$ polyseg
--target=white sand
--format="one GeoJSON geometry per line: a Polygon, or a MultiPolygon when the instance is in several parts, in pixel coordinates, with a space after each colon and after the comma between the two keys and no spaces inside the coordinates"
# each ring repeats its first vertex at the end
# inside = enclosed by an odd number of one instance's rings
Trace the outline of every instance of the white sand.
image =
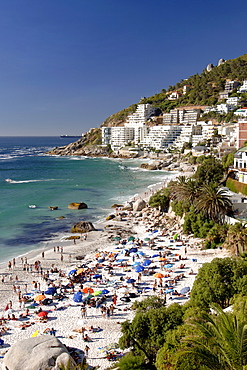
{"type": "MultiPolygon", "coordinates": [[[[99,349],[119,340],[121,327],[120,322],[133,318],[135,313],[131,310],[131,306],[135,299],[139,300],[153,294],[159,294],[161,287],[154,293],[152,289],[147,290],[137,298],[131,299],[131,303],[124,303],[119,298],[125,294],[113,288],[113,281],[120,283],[120,274],[137,279],[137,274],[132,266],[133,262],[133,253],[128,259],[123,252],[120,256],[125,259],[128,264],[126,271],[121,267],[114,266],[114,276],[109,275],[106,269],[99,270],[103,283],[97,286],[93,280],[82,285],[91,287],[96,291],[106,288],[110,291],[109,295],[116,293],[118,297],[113,316],[107,319],[102,317],[100,311],[95,308],[87,308],[87,316],[83,325],[80,309],[82,304],[73,302],[73,294],[66,294],[68,298],[58,303],[57,308],[65,306],[65,310],[54,310],[54,306],[42,306],[43,310],[49,311],[47,323],[37,321],[37,315],[33,313],[29,320],[21,321],[10,320],[2,326],[9,329],[2,337],[6,345],[0,349],[1,357],[12,344],[24,338],[29,338],[37,329],[41,335],[46,328],[55,328],[56,336],[66,345],[84,350],[86,343],[90,347],[87,362],[93,366],[100,366],[100,369],[105,369],[111,365],[99,349]],[[85,343],[82,339],[82,335],[72,330],[80,329],[82,325],[86,327],[93,326],[103,328],[102,332],[88,333],[93,342],[85,343]],[[25,329],[21,329],[20,325],[26,322],[33,324],[25,329]],[[106,282],[108,278],[110,282],[106,282]]],[[[153,262],[150,266],[159,266],[154,272],[170,273],[170,279],[162,279],[166,282],[183,273],[185,277],[178,281],[174,288],[179,292],[182,287],[192,287],[196,274],[203,263],[209,262],[216,257],[224,257],[228,255],[227,251],[217,250],[200,251],[201,241],[194,238],[182,237],[184,244],[170,241],[175,233],[182,231],[175,225],[172,231],[171,227],[166,237],[161,236],[160,232],[154,234],[156,247],[170,245],[173,256],[168,257],[169,261],[177,260],[169,271],[161,269],[158,257],[152,258],[155,253],[159,253],[159,250],[151,250],[147,241],[140,250],[146,254],[139,260],[136,256],[134,261],[142,261],[150,257],[153,262]],[[186,265],[184,269],[180,268],[181,263],[186,265]],[[178,255],[186,259],[180,261],[178,255]],[[193,274],[189,273],[193,270],[193,274]]],[[[70,270],[82,263],[92,266],[96,263],[95,253],[99,250],[120,252],[124,249],[117,249],[117,244],[109,240],[109,235],[116,235],[116,230],[111,233],[110,228],[103,229],[105,224],[101,224],[102,229],[88,234],[87,240],[77,240],[76,245],[71,241],[54,240],[45,251],[45,258],[40,257],[43,250],[29,253],[27,257],[29,265],[39,259],[44,271],[50,269],[53,264],[67,275],[70,270]],[[64,260],[60,261],[60,253],[54,253],[53,246],[62,246],[64,260]],[[87,256],[80,262],[74,258],[79,255],[87,256]],[[72,256],[70,261],[68,255],[72,256]]],[[[13,303],[13,312],[16,317],[25,310],[19,308],[18,296],[12,289],[13,284],[20,287],[22,293],[24,293],[24,285],[28,283],[28,293],[33,290],[33,280],[40,284],[40,291],[47,290],[47,284],[37,272],[32,273],[23,271],[20,256],[16,261],[16,267],[8,271],[7,267],[3,265],[1,273],[5,276],[5,282],[0,284],[0,316],[6,317],[5,306],[11,299],[13,303]],[[17,274],[18,281],[10,281],[10,276],[14,280],[17,274]]],[[[107,224],[125,227],[130,230],[133,226],[133,234],[143,240],[147,235],[147,230],[154,219],[155,212],[151,212],[149,219],[139,218],[130,215],[128,219],[122,222],[110,221],[107,224]]],[[[175,296],[167,293],[167,304],[177,302],[182,304],[188,300],[188,296],[175,296]]],[[[146,276],[142,275],[142,283],[152,288],[155,280],[153,276],[146,276]]],[[[124,282],[130,292],[137,292],[136,288],[124,282]]],[[[58,279],[58,274],[51,274],[51,279],[58,279]]],[[[111,299],[106,302],[107,306],[113,303],[111,299]]],[[[79,290],[79,286],[75,284],[75,291],[79,290]]],[[[126,246],[131,249],[131,244],[126,246]]],[[[168,249],[164,248],[161,252],[168,249]]]]}

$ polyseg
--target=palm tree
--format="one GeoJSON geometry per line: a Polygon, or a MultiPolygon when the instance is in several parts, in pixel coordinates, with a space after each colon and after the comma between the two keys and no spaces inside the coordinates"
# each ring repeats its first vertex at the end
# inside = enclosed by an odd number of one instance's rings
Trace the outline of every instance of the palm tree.
{"type": "Polygon", "coordinates": [[[212,219],[215,223],[223,224],[224,222],[225,215],[232,211],[232,203],[229,197],[224,189],[219,187],[217,184],[213,183],[203,185],[200,189],[200,195],[195,205],[196,211],[199,212],[204,213],[207,218],[212,219]]]}
{"type": "Polygon", "coordinates": [[[229,226],[229,227],[226,239],[224,243],[224,247],[228,248],[234,251],[236,256],[238,256],[246,251],[247,239],[247,230],[245,226],[240,222],[237,223],[229,226]]]}
{"type": "Polygon", "coordinates": [[[184,176],[179,176],[178,179],[171,188],[172,196],[174,200],[181,201],[187,201],[190,203],[188,204],[193,204],[195,200],[198,196],[198,187],[196,181],[191,178],[187,178],[184,176]]]}
{"type": "MultiPolygon", "coordinates": [[[[189,346],[177,355],[182,356],[189,356],[193,355],[197,357],[199,362],[203,364],[206,368],[214,370],[242,370],[247,369],[247,321],[242,321],[236,315],[225,313],[218,305],[212,305],[213,310],[215,311],[216,315],[204,313],[201,318],[190,323],[194,327],[196,335],[184,337],[183,340],[189,346]]],[[[245,306],[244,304],[243,311],[245,306]]]]}

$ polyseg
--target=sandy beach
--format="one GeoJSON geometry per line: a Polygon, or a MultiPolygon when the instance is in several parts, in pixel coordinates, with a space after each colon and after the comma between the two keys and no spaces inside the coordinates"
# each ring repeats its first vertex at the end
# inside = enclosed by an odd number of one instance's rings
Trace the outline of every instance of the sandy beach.
{"type": "MultiPolygon", "coordinates": [[[[201,250],[201,240],[182,235],[179,225],[167,219],[162,223],[163,216],[157,211],[147,208],[140,212],[125,212],[120,221],[112,220],[96,225],[97,231],[89,232],[85,241],[84,235],[79,235],[75,243],[62,236],[48,243],[49,247],[34,251],[10,261],[12,266],[1,266],[0,299],[1,317],[8,318],[0,327],[4,344],[0,349],[0,361],[2,362],[5,353],[12,344],[20,340],[55,330],[56,335],[66,346],[75,347],[84,351],[86,343],[89,347],[87,361],[89,365],[105,369],[112,364],[106,357],[105,347],[117,342],[120,336],[121,322],[132,319],[135,313],[131,308],[133,302],[155,294],[166,298],[168,305],[175,302],[182,304],[188,300],[190,291],[199,268],[206,262],[210,262],[215,257],[224,257],[229,254],[223,250],[201,250]],[[53,286],[66,298],[59,300],[47,294],[44,295],[54,301],[49,305],[38,304],[34,309],[29,308],[29,316],[20,318],[21,314],[26,313],[26,309],[31,303],[19,298],[23,295],[31,300],[53,286]],[[82,291],[82,296],[86,297],[85,288],[91,288],[93,302],[104,295],[105,299],[101,307],[86,304],[86,312],[81,311],[84,302],[75,302],[73,298],[75,293],[82,291]],[[75,283],[73,288],[64,288],[69,282],[69,277],[77,276],[79,268],[87,272],[83,282],[75,283]],[[47,320],[40,319],[37,314],[40,308],[48,313],[47,320]],[[82,339],[86,332],[92,341],[87,343],[82,339]],[[124,298],[131,293],[134,298],[125,303],[124,298]],[[144,264],[144,268],[139,274],[136,267],[144,264]],[[154,278],[155,273],[163,274],[164,278],[154,278]],[[178,294],[184,287],[187,292],[184,294],[178,294]],[[91,326],[98,329],[100,331],[90,331],[91,326]],[[106,306],[106,313],[101,310],[102,306],[106,306]],[[105,289],[107,294],[97,293],[105,289]],[[111,308],[110,317],[107,310],[111,308]],[[113,303],[114,294],[117,298],[113,303]],[[136,239],[131,240],[130,235],[136,239]],[[130,251],[136,247],[136,251],[130,251]],[[100,278],[94,278],[96,274],[100,278]],[[82,326],[85,330],[83,335],[82,326]]],[[[140,196],[148,198],[157,187],[140,196]]],[[[121,209],[112,212],[121,213],[121,209]]]]}

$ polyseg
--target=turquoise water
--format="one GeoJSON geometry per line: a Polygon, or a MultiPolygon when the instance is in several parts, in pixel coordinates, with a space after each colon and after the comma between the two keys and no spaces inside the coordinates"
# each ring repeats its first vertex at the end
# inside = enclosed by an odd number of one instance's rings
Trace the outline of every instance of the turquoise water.
{"type": "Polygon", "coordinates": [[[161,181],[165,177],[169,177],[168,173],[157,171],[147,171],[139,170],[138,167],[144,160],[113,160],[105,158],[60,157],[48,156],[44,154],[49,149],[67,144],[73,140],[50,137],[32,137],[14,138],[0,137],[0,190],[1,194],[0,213],[0,262],[5,261],[9,257],[19,255],[32,249],[40,248],[40,244],[48,241],[58,233],[69,232],[72,226],[77,222],[83,220],[91,221],[95,224],[104,218],[111,210],[111,205],[115,203],[122,203],[135,194],[142,192],[150,185],[161,181]],[[88,209],[82,210],[70,210],[66,207],[72,202],[84,202],[88,205],[88,209]],[[59,210],[53,211],[49,210],[49,206],[57,206],[59,210]],[[58,216],[65,216],[63,220],[58,220],[58,216]],[[29,205],[35,205],[37,208],[29,208],[29,205]],[[4,181],[11,178],[11,183],[4,181]]]}

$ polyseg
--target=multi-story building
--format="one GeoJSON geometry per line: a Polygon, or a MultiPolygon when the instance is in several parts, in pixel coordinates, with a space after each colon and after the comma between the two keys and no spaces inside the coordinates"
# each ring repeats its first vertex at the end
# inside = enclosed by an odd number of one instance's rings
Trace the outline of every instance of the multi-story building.
{"type": "MultiPolygon", "coordinates": [[[[110,144],[113,150],[116,151],[118,150],[126,144],[126,143],[133,142],[134,138],[134,130],[133,128],[119,127],[111,127],[110,130],[111,131],[110,142],[106,144],[110,144]]],[[[103,138],[102,141],[103,143],[103,138]]]]}
{"type": "Polygon", "coordinates": [[[246,93],[247,91],[247,80],[244,80],[241,86],[239,87],[238,92],[241,93],[246,93]]]}
{"type": "Polygon", "coordinates": [[[181,133],[182,127],[181,125],[164,125],[160,126],[153,126],[149,128],[149,132],[148,133],[143,139],[140,143],[143,147],[148,148],[153,148],[159,150],[165,149],[170,147],[181,133]]]}
{"type": "Polygon", "coordinates": [[[101,128],[102,134],[102,143],[103,145],[107,145],[110,144],[111,138],[111,127],[103,127],[101,128]]]}
{"type": "Polygon", "coordinates": [[[247,120],[245,119],[241,119],[243,120],[238,120],[238,122],[236,126],[237,136],[237,149],[241,148],[247,140],[247,120]]]}
{"type": "Polygon", "coordinates": [[[235,113],[235,115],[242,117],[247,117],[247,107],[243,107],[238,109],[237,109],[235,113]]]}
{"type": "Polygon", "coordinates": [[[226,81],[225,86],[225,91],[229,93],[230,92],[231,92],[236,88],[240,86],[240,82],[236,81],[226,81]]]}
{"type": "Polygon", "coordinates": [[[135,144],[138,144],[143,138],[147,133],[147,129],[145,126],[145,124],[155,111],[151,104],[139,104],[137,107],[136,112],[128,116],[125,124],[123,125],[127,128],[133,128],[134,130],[134,140],[135,144]]]}
{"type": "Polygon", "coordinates": [[[226,104],[233,106],[234,108],[237,107],[240,99],[239,97],[230,97],[226,100],[226,104]]]}

